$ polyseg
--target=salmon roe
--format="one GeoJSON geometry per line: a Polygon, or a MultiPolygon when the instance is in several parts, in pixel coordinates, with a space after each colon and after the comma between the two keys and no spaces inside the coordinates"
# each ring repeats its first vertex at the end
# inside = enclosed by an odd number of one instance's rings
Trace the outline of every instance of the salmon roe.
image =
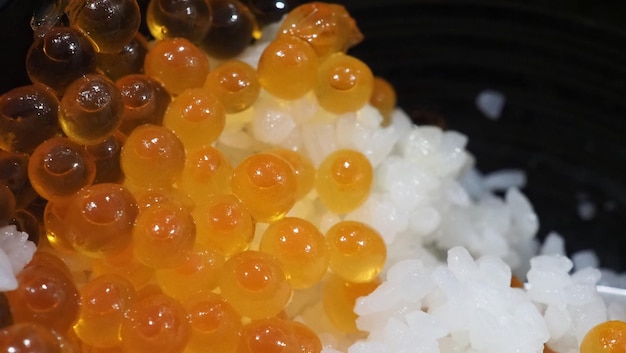
{"type": "Polygon", "coordinates": [[[584,337],[580,346],[580,353],[619,353],[626,352],[626,322],[615,320],[601,323],[593,327],[584,337]]]}

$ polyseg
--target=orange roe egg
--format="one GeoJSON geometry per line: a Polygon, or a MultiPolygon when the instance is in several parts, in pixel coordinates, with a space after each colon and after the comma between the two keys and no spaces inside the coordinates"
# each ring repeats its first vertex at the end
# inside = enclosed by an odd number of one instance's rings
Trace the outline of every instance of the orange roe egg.
{"type": "Polygon", "coordinates": [[[215,96],[201,88],[185,89],[171,102],[166,111],[163,118],[163,125],[173,131],[180,139],[184,144],[187,149],[195,148],[209,145],[218,138],[224,129],[226,118],[226,114],[223,106],[215,96]]]}
{"type": "Polygon", "coordinates": [[[92,346],[102,348],[119,346],[121,344],[119,335],[123,318],[135,296],[135,291],[130,281],[123,277],[112,274],[106,274],[92,279],[80,289],[81,305],[78,321],[74,326],[74,331],[80,340],[92,346]]]}
{"type": "Polygon", "coordinates": [[[205,146],[200,148],[187,151],[185,165],[180,179],[178,184],[183,191],[198,205],[205,204],[209,200],[211,195],[221,193],[226,193],[230,192],[230,181],[234,168],[221,151],[211,146],[205,146]]]}
{"type": "Polygon", "coordinates": [[[62,342],[55,332],[39,323],[33,322],[25,322],[8,326],[0,329],[0,351],[10,353],[66,353],[62,348],[62,342]]]}
{"type": "Polygon", "coordinates": [[[318,61],[316,53],[306,42],[294,37],[287,36],[273,41],[265,48],[259,60],[257,69],[259,81],[262,87],[273,95],[279,98],[289,100],[294,100],[303,96],[314,87],[317,79],[318,61]]]}
{"type": "Polygon", "coordinates": [[[13,317],[15,323],[28,322],[36,322],[61,333],[67,332],[75,322],[78,316],[80,296],[76,287],[70,276],[56,266],[41,262],[27,266],[17,274],[18,289],[6,292],[7,298],[10,304],[13,317]]]}
{"type": "Polygon", "coordinates": [[[286,36],[294,36],[306,41],[313,47],[320,58],[322,58],[336,52],[345,52],[349,48],[357,44],[363,40],[363,36],[357,26],[355,21],[350,15],[344,6],[337,4],[333,4],[321,2],[310,2],[299,6],[292,10],[284,19],[279,30],[278,37],[283,38],[286,36]]]}
{"type": "Polygon", "coordinates": [[[305,219],[294,217],[287,217],[270,224],[263,234],[260,245],[260,250],[273,255],[279,260],[290,279],[294,289],[308,288],[318,283],[327,272],[329,257],[328,246],[324,237],[316,227],[305,219]]]}
{"type": "Polygon", "coordinates": [[[274,154],[266,153],[259,153],[249,156],[236,167],[231,180],[232,191],[246,206],[256,221],[263,222],[272,222],[282,217],[295,205],[297,186],[296,177],[289,163],[274,154]]]}
{"type": "Polygon", "coordinates": [[[254,353],[258,352],[269,353],[300,353],[300,348],[292,326],[287,320],[272,317],[255,320],[244,326],[241,335],[239,347],[236,353],[254,353]]]}
{"type": "Polygon", "coordinates": [[[134,255],[132,245],[130,245],[116,253],[110,254],[102,258],[92,259],[92,276],[98,276],[108,274],[113,274],[121,276],[127,279],[133,286],[136,290],[142,288],[152,280],[155,270],[139,262],[134,255]]]}
{"type": "Polygon", "coordinates": [[[207,197],[207,202],[196,209],[193,214],[197,227],[197,242],[209,245],[217,249],[228,257],[240,251],[247,249],[254,236],[255,224],[249,212],[239,199],[231,194],[218,194],[207,197]]]}
{"type": "Polygon", "coordinates": [[[369,282],[378,276],[384,265],[386,258],[386,246],[380,234],[375,230],[364,223],[353,221],[343,221],[336,224],[329,229],[326,234],[326,239],[328,243],[330,256],[329,267],[333,273],[347,281],[357,283],[369,282]]]}
{"type": "Polygon", "coordinates": [[[344,280],[337,276],[331,276],[323,287],[322,294],[322,302],[326,314],[335,327],[344,332],[351,333],[357,332],[356,321],[358,315],[353,311],[357,298],[371,294],[381,283],[379,279],[375,279],[371,282],[363,283],[351,283],[344,280]]]}
{"type": "Polygon", "coordinates": [[[161,269],[156,271],[156,280],[162,290],[165,294],[182,301],[192,293],[203,290],[213,290],[217,285],[219,276],[225,261],[224,255],[212,247],[200,244],[197,244],[194,248],[181,262],[178,266],[170,269],[161,269]]]}
{"type": "Polygon", "coordinates": [[[355,57],[341,53],[337,53],[330,56],[325,60],[320,63],[317,81],[314,91],[320,105],[324,109],[332,113],[341,114],[357,111],[367,104],[372,95],[374,84],[373,74],[367,65],[355,57]]]}
{"type": "Polygon", "coordinates": [[[88,186],[82,189],[75,194],[68,203],[64,221],[67,222],[65,229],[67,238],[74,248],[83,254],[93,257],[101,257],[107,254],[119,251],[130,244],[132,230],[138,210],[134,197],[125,187],[112,183],[105,183],[88,186]]]}
{"type": "Polygon", "coordinates": [[[621,353],[626,352],[626,322],[615,320],[601,323],[593,327],[584,337],[581,343],[580,349],[580,353],[621,353]]]}
{"type": "Polygon", "coordinates": [[[121,327],[120,336],[124,350],[128,352],[139,353],[175,353],[182,352],[190,337],[191,330],[186,311],[180,302],[163,294],[158,293],[139,298],[132,303],[124,319],[121,327]]]}
{"type": "Polygon", "coordinates": [[[313,330],[304,324],[296,321],[288,321],[291,325],[299,347],[298,353],[320,353],[323,347],[319,337],[317,335],[313,330]]]}
{"type": "Polygon", "coordinates": [[[240,315],[218,294],[210,292],[199,292],[185,299],[183,304],[188,313],[192,329],[191,337],[185,351],[187,353],[235,353],[239,338],[239,333],[242,327],[240,315]]]}
{"type": "Polygon", "coordinates": [[[318,168],[316,176],[315,186],[321,200],[326,207],[331,211],[340,214],[349,212],[355,209],[364,203],[369,195],[372,186],[373,178],[373,169],[368,159],[361,153],[354,150],[344,149],[333,152],[324,159],[318,168]]]}
{"type": "Polygon", "coordinates": [[[202,87],[205,79],[209,72],[209,62],[204,52],[187,39],[181,38],[169,38],[158,41],[150,50],[147,54],[145,59],[144,68],[145,74],[153,77],[160,81],[171,94],[176,95],[189,88],[193,88],[202,87]]]}
{"type": "Polygon", "coordinates": [[[122,148],[120,163],[127,181],[134,185],[146,187],[165,186],[170,186],[183,170],[185,157],[184,146],[178,137],[170,130],[161,126],[146,124],[135,128],[127,138],[126,143],[122,148]]]}
{"type": "Polygon", "coordinates": [[[240,315],[254,319],[264,318],[274,316],[283,310],[291,297],[292,289],[279,261],[272,255],[258,251],[247,250],[236,254],[226,261],[219,284],[222,295],[240,315]]]}
{"type": "Polygon", "coordinates": [[[187,195],[176,188],[170,187],[166,187],[162,188],[137,189],[134,192],[140,212],[151,207],[157,207],[162,203],[172,203],[177,204],[179,208],[184,208],[190,212],[194,210],[195,206],[194,202],[187,195]]]}
{"type": "Polygon", "coordinates": [[[157,207],[150,207],[142,210],[137,217],[132,234],[132,238],[134,253],[138,260],[148,266],[157,269],[177,267],[191,252],[196,238],[196,229],[194,221],[189,211],[178,204],[173,202],[163,202],[157,207]]]}
{"type": "Polygon", "coordinates": [[[32,152],[28,165],[28,173],[31,184],[40,196],[50,201],[59,200],[65,200],[83,187],[91,184],[95,178],[96,170],[95,162],[86,152],[82,146],[65,137],[52,137],[41,144],[32,152]]]}
{"type": "Polygon", "coordinates": [[[297,199],[300,199],[307,195],[313,188],[315,183],[315,167],[309,158],[302,153],[287,149],[281,148],[273,149],[266,152],[277,155],[287,161],[290,165],[296,177],[297,185],[297,199]]]}
{"type": "Polygon", "coordinates": [[[383,118],[381,126],[385,127],[389,125],[391,122],[392,115],[397,103],[397,96],[394,87],[386,80],[380,77],[374,77],[372,94],[368,102],[374,107],[378,109],[383,118]]]}
{"type": "Polygon", "coordinates": [[[204,84],[204,89],[216,96],[223,105],[227,113],[231,114],[245,110],[255,102],[259,95],[261,88],[256,70],[247,63],[237,60],[230,60],[225,62],[209,73],[204,84]]]}

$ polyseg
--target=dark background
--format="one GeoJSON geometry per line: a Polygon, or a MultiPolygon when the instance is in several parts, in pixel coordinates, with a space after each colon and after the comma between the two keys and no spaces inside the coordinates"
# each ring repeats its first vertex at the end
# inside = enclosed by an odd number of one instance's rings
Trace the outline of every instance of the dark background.
{"type": "MultiPolygon", "coordinates": [[[[565,236],[569,253],[591,247],[601,255],[601,266],[626,271],[626,145],[623,141],[626,134],[626,1],[578,0],[527,1],[379,0],[348,0],[341,2],[349,9],[365,36],[365,41],[349,51],[370,65],[375,74],[385,77],[397,87],[400,106],[409,112],[434,113],[445,117],[448,127],[470,136],[469,149],[477,157],[479,170],[486,172],[506,168],[524,169],[529,181],[524,190],[538,212],[541,224],[540,237],[553,230],[565,236]],[[506,103],[501,117],[496,121],[485,118],[475,107],[475,96],[484,89],[494,89],[506,95],[506,103]],[[594,205],[596,213],[592,219],[584,220],[579,216],[578,207],[580,200],[594,205]]],[[[1,62],[0,93],[28,81],[24,69],[24,58],[32,37],[29,22],[33,10],[47,0],[0,0],[0,40],[4,46],[1,62]]]]}

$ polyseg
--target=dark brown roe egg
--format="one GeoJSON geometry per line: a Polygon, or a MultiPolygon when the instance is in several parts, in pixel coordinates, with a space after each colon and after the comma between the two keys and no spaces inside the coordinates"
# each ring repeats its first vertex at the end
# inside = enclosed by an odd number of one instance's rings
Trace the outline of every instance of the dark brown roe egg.
{"type": "Polygon", "coordinates": [[[180,37],[185,38],[193,42],[198,42],[205,36],[211,27],[212,15],[212,9],[209,0],[151,0],[148,6],[146,14],[146,20],[150,33],[157,39],[180,37]]]}
{"type": "Polygon", "coordinates": [[[9,223],[15,225],[18,231],[25,232],[28,234],[28,239],[38,245],[40,236],[41,230],[40,224],[36,216],[31,212],[27,210],[21,209],[17,209],[13,215],[9,223]]]}
{"type": "Polygon", "coordinates": [[[121,51],[114,53],[96,53],[96,61],[98,69],[104,74],[112,80],[116,80],[127,75],[141,73],[143,70],[143,65],[148,48],[148,43],[146,39],[139,31],[131,40],[131,41],[122,48],[121,51]]]}
{"type": "Polygon", "coordinates": [[[9,326],[13,324],[13,320],[10,309],[9,303],[7,298],[4,292],[0,292],[0,328],[3,328],[9,326]]]}
{"type": "Polygon", "coordinates": [[[148,124],[161,125],[167,107],[171,101],[171,96],[160,83],[151,77],[143,74],[133,74],[118,79],[115,83],[121,93],[124,106],[124,111],[122,114],[122,121],[119,130],[128,135],[136,127],[143,124],[148,124]]]}
{"type": "Polygon", "coordinates": [[[0,96],[0,148],[9,151],[30,153],[38,145],[45,140],[53,136],[59,131],[58,122],[58,109],[59,101],[52,89],[42,84],[35,84],[15,88],[0,96]]]}
{"type": "Polygon", "coordinates": [[[94,180],[94,184],[101,183],[122,183],[124,176],[120,166],[120,159],[121,149],[126,139],[125,135],[119,131],[116,131],[115,133],[100,143],[93,145],[89,145],[85,146],[86,152],[94,159],[96,166],[96,175],[94,180]]]}
{"type": "Polygon", "coordinates": [[[242,52],[252,41],[258,30],[258,26],[252,13],[247,6],[237,0],[212,0],[211,3],[213,15],[212,25],[209,32],[199,44],[209,55],[218,59],[224,59],[231,58],[242,52]]]}
{"type": "Polygon", "coordinates": [[[94,44],[96,51],[106,53],[115,53],[121,51],[124,46],[129,43],[139,28],[141,20],[141,15],[139,6],[136,0],[69,0],[66,10],[71,25],[76,27],[83,31],[94,44]]]}
{"type": "Polygon", "coordinates": [[[250,9],[253,13],[259,25],[264,25],[281,20],[283,16],[287,14],[297,5],[298,1],[296,0],[242,0],[250,9]]]}
{"type": "Polygon", "coordinates": [[[81,144],[97,144],[112,135],[117,129],[121,122],[124,107],[120,91],[111,80],[102,75],[92,74],[79,78],[68,87],[59,105],[59,122],[64,133],[71,139],[81,144]]]}
{"type": "Polygon", "coordinates": [[[34,41],[27,54],[26,61],[26,67],[28,75],[33,82],[39,82],[50,86],[60,96],[73,81],[84,75],[96,72],[96,52],[91,42],[78,29],[71,27],[54,27],[47,32],[45,36],[34,41]]]}
{"type": "Polygon", "coordinates": [[[15,212],[16,204],[15,197],[9,188],[5,185],[0,185],[0,226],[6,225],[10,220],[15,212]]]}
{"type": "Polygon", "coordinates": [[[53,137],[38,146],[31,156],[28,166],[28,172],[29,178],[34,189],[44,198],[48,200],[62,200],[68,198],[83,187],[91,184],[95,177],[95,163],[91,157],[85,151],[83,146],[76,143],[65,137],[53,137]]]}

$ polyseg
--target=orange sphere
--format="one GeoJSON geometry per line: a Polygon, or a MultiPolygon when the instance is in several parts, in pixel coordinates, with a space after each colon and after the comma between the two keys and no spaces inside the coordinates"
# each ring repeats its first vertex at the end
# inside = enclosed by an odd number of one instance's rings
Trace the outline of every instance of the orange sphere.
{"type": "Polygon", "coordinates": [[[187,39],[181,38],[168,38],[157,42],[146,55],[144,65],[144,70],[146,74],[155,78],[160,81],[171,94],[176,95],[189,88],[193,88],[202,87],[206,77],[209,72],[209,64],[208,59],[203,51],[187,39]]]}

